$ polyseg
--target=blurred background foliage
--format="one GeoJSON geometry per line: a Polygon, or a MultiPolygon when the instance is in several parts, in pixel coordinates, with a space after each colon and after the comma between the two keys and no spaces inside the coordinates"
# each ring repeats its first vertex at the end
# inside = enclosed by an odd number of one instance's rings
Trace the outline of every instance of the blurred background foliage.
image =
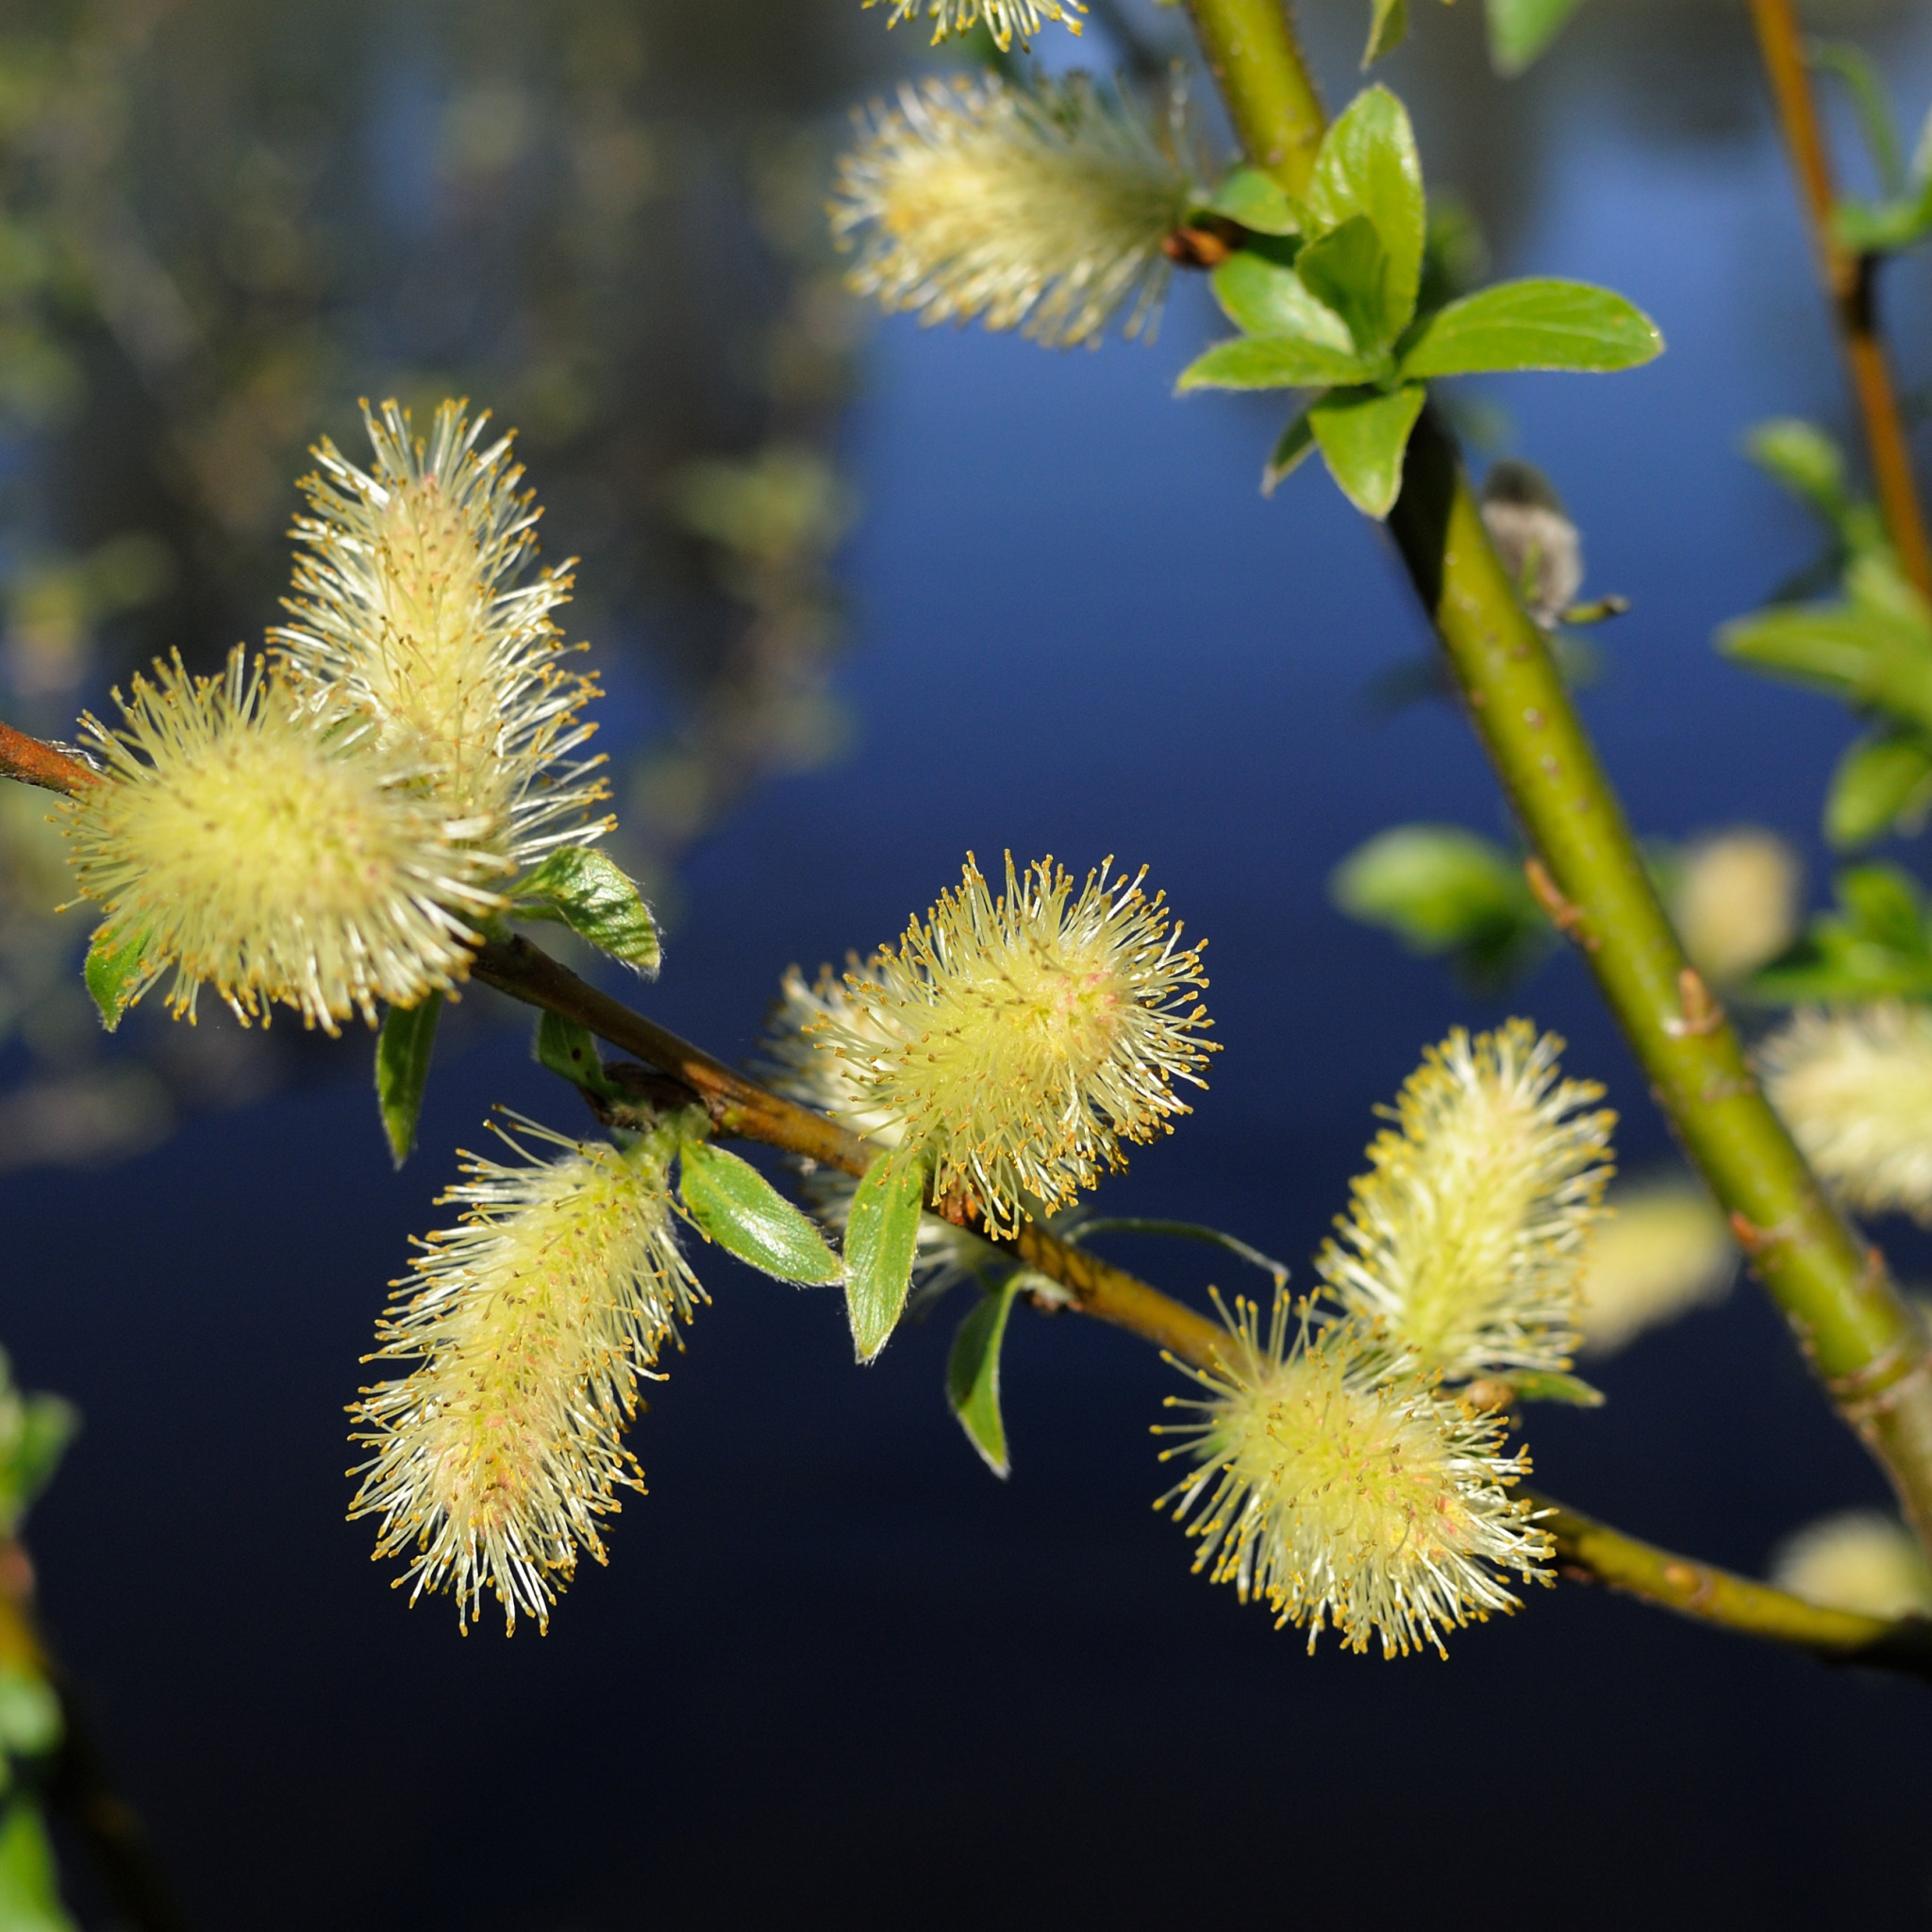
{"type": "MultiPolygon", "coordinates": [[[[445,393],[469,394],[511,427],[546,508],[546,556],[583,558],[574,633],[597,639],[626,858],[664,895],[679,857],[763,774],[811,768],[843,744],[847,727],[825,681],[842,632],[827,561],[852,514],[832,445],[849,383],[857,317],[838,289],[820,208],[828,149],[873,25],[824,8],[558,0],[558,4],[261,4],[261,0],[25,0],[0,21],[0,704],[23,725],[58,737],[128,671],[170,650],[205,669],[237,638],[258,639],[285,586],[293,481],[319,434],[360,456],[357,399],[397,395],[425,414],[445,393]]],[[[49,916],[62,893],[58,841],[37,800],[0,800],[0,1165],[85,1158],[148,1145],[184,1107],[247,1100],[299,1065],[299,1040],[148,1023],[110,1054],[72,972],[86,915],[49,916]]]]}

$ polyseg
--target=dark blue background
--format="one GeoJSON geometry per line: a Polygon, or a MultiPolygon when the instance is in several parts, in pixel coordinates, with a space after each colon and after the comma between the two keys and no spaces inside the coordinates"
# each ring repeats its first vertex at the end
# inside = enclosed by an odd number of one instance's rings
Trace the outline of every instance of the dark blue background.
{"type": "MultiPolygon", "coordinates": [[[[837,1304],[703,1260],[714,1299],[633,1437],[653,1486],[615,1524],[611,1568],[579,1575],[546,1636],[458,1635],[446,1601],[407,1609],[347,1524],[343,1417],[383,1291],[491,1102],[574,1124],[513,1025],[469,1032],[437,1074],[416,1161],[391,1174],[368,1091],[368,1042],[342,1044],[335,1080],[190,1129],[111,1176],[36,1174],[0,1181],[9,1261],[0,1322],[25,1382],[69,1392],[89,1427],[32,1529],[49,1624],[205,1926],[570,1928],[771,1924],[1156,1925],[1252,1914],[1472,1926],[1535,1915],[1575,1926],[1922,1924],[1932,1902],[1924,1694],[1729,1641],[1567,1585],[1452,1642],[1449,1663],[1319,1655],[1188,1574],[1189,1545],[1148,1508],[1162,1484],[1146,1430],[1175,1379],[1142,1345],[1074,1317],[1015,1319],[1005,1373],[1015,1475],[988,1478],[940,1399],[951,1309],[856,1371],[837,1304]]],[[[1327,907],[1324,875],[1364,836],[1411,816],[1502,828],[1491,781],[1460,719],[1441,706],[1378,719],[1364,690],[1427,642],[1382,544],[1312,469],[1264,503],[1254,486],[1274,417],[1232,399],[1170,400],[1172,378],[1215,324],[1193,284],[1178,289],[1158,346],[1051,356],[1012,339],[883,327],[847,451],[868,511],[844,565],[864,638],[842,682],[865,735],[844,767],[770,787],[696,857],[653,1014],[727,1056],[746,1053],[779,970],[885,940],[977,854],[1145,860],[1209,951],[1222,1056],[1199,1110],[1107,1191],[1108,1207],[1217,1222],[1299,1267],[1341,1203],[1379,1101],[1446,1026],[1524,1010],[1570,1036],[1570,1066],[1610,1084],[1630,1166],[1669,1153],[1624,1051],[1568,959],[1504,1004],[1477,1002],[1327,907]]],[[[1484,160],[1492,83],[1405,56],[1428,154],[1457,156],[1501,242],[1500,271],[1579,274],[1624,288],[1662,324],[1670,355],[1633,376],[1497,383],[1520,449],[1554,472],[1587,536],[1592,588],[1632,597],[1584,705],[1641,830],[1674,835],[1745,818],[1777,824],[1813,854],[1820,789],[1848,729],[1840,712],[1720,664],[1708,636],[1810,554],[1806,525],[1737,455],[1745,426],[1770,413],[1839,414],[1838,374],[1737,19],[1687,33],[1701,78],[1631,54],[1601,3],[1514,107],[1515,150],[1484,160]]],[[[1808,1516],[1881,1494],[1870,1464],[1824,1412],[1774,1319],[1750,1288],[1606,1367],[1607,1411],[1534,1417],[1540,1479],[1585,1508],[1746,1569],[1808,1516]]],[[[1932,62],[1924,25],[1885,48],[1905,102],[1923,108],[1932,62]]],[[[1137,1246],[1122,1257],[1191,1291],[1208,1279],[1190,1253],[1137,1246]]],[[[1359,7],[1323,17],[1338,97],[1359,7]]],[[[1926,285],[1908,272],[1892,291],[1910,352],[1926,285]]]]}

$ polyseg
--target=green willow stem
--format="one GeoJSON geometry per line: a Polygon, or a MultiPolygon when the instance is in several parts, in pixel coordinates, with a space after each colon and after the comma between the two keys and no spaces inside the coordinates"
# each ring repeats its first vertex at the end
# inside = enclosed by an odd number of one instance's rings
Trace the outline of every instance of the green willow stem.
{"type": "MultiPolygon", "coordinates": [[[[1880,1252],[1864,1244],[1827,1200],[1789,1134],[1759,1091],[1734,1028],[1688,961],[1649,881],[1636,841],[1546,645],[1491,542],[1452,440],[1439,422],[1426,414],[1413,439],[1391,531],[1438,635],[1480,737],[1536,849],[1529,878],[1553,921],[1578,945],[1684,1144],[1725,1210],[1757,1276],[1783,1310],[1835,1406],[1886,1468],[1907,1515],[1932,1549],[1932,1357],[1923,1325],[1891,1282],[1880,1252]]],[[[1238,128],[1255,119],[1285,158],[1311,152],[1326,122],[1282,0],[1190,0],[1238,128]],[[1277,30],[1262,33],[1252,17],[1260,5],[1274,6],[1277,30]],[[1305,121],[1292,140],[1282,123],[1297,103],[1305,121]]],[[[1292,190],[1289,159],[1274,172],[1292,190]]]]}
{"type": "Polygon", "coordinates": [[[1189,0],[1190,11],[1208,68],[1223,95],[1239,140],[1252,163],[1272,175],[1290,193],[1299,193],[1307,184],[1325,121],[1318,92],[1301,59],[1288,0],[1189,0]]]}

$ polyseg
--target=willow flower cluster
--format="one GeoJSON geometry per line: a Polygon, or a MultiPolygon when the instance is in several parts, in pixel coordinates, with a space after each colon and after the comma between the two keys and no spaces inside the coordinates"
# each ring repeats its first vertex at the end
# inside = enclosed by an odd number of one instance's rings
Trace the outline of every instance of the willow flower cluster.
{"type": "Polygon", "coordinates": [[[1528,1468],[1526,1455],[1504,1453],[1505,1421],[1443,1395],[1435,1379],[1355,1320],[1314,1326],[1306,1306],[1293,1324],[1286,1291],[1277,1294],[1264,1339],[1257,1307],[1241,1299],[1228,1321],[1230,1342],[1214,1369],[1186,1369],[1206,1397],[1169,1399],[1169,1406],[1196,1410],[1198,1419],[1159,1431],[1189,1438],[1162,1457],[1191,1456],[1200,1466],[1160,1500],[1200,1542],[1193,1568],[1271,1606],[1280,1624],[1307,1627],[1310,1651],[1325,1626],[1358,1654],[1376,1637],[1386,1657],[1429,1646],[1443,1654],[1443,1632],[1518,1607],[1505,1574],[1548,1583],[1551,1540],[1535,1525],[1533,1505],[1508,1493],[1528,1468]]]}
{"type": "MultiPolygon", "coordinates": [[[[875,966],[854,958],[843,980],[827,966],[809,983],[796,967],[788,970],[764,1028],[761,1069],[773,1090],[803,1106],[844,1121],[854,1131],[891,1148],[900,1144],[906,1130],[902,1119],[867,1105],[852,1061],[841,1054],[824,1050],[816,1036],[833,1028],[883,1049],[892,1045],[891,1038],[871,1019],[851,988],[855,980],[879,984],[875,966]]],[[[932,1300],[966,1277],[1009,1262],[974,1233],[929,1213],[920,1223],[913,1280],[922,1300],[932,1300]]],[[[817,1217],[842,1237],[858,1180],[841,1171],[803,1161],[802,1192],[817,1217]]]]}
{"type": "Polygon", "coordinates": [[[1008,855],[1005,890],[997,899],[970,856],[961,883],[844,985],[855,1011],[827,1014],[815,1024],[815,1041],[841,1059],[852,1089],[846,1118],[871,1121],[930,1160],[936,1193],[970,1196],[993,1235],[1014,1232],[1024,1217],[1062,1206],[1123,1161],[1122,1141],[1147,1141],[1188,1108],[1173,1090],[1176,1079],[1197,1085],[1210,1046],[1197,1036],[1210,1024],[1197,995],[1206,986],[1198,948],[1184,948],[1160,894],[1147,897],[1139,875],[1111,874],[1109,860],[1076,891],[1071,874],[1048,858],[1019,874],[1008,855]]]}
{"type": "Polygon", "coordinates": [[[325,440],[314,452],[322,470],[303,483],[313,514],[298,518],[292,533],[308,549],[296,561],[291,623],[269,633],[291,676],[321,702],[345,701],[374,721],[380,744],[400,750],[423,769],[429,791],[452,817],[475,823],[479,843],[521,867],[558,845],[592,841],[609,824],[586,814],[605,791],[592,772],[601,760],[574,758],[595,729],[580,716],[596,682],[564,667],[568,649],[550,614],[568,598],[568,566],[525,580],[539,512],[510,458],[508,436],[479,449],[488,416],[467,417],[460,403],[441,405],[426,442],[412,437],[409,416],[392,402],[364,416],[375,457],[368,472],[348,461],[325,440]]]}
{"type": "Polygon", "coordinates": [[[1097,343],[1114,317],[1124,312],[1124,334],[1150,333],[1171,270],[1161,244],[1183,221],[1191,199],[1190,179],[1125,102],[1079,75],[1024,89],[990,75],[975,79],[932,80],[901,89],[895,108],[877,104],[858,121],[861,143],[839,162],[831,211],[834,237],[858,250],[848,284],[890,311],[912,310],[926,324],[980,320],[992,330],[1015,328],[1049,346],[1097,343]]]}
{"type": "Polygon", "coordinates": [[[466,1155],[466,1179],[443,1198],[466,1208],[458,1227],[431,1235],[396,1291],[375,1359],[416,1361],[408,1376],[367,1389],[351,1411],[370,1456],[350,1515],[380,1518],[375,1557],[408,1553],[412,1602],[425,1591],[452,1590],[465,1631],[491,1591],[512,1630],[520,1613],[545,1626],[550,1607],[583,1552],[605,1561],[600,1519],[618,1508],[620,1488],[642,1489],[641,1474],[621,1437],[663,1345],[703,1295],[677,1245],[665,1148],[649,1137],[625,1152],[603,1143],[578,1144],[518,1119],[523,1136],[562,1152],[550,1158],[506,1132],[516,1165],[466,1155]]]}
{"type": "Polygon", "coordinates": [[[1457,1382],[1513,1370],[1549,1371],[1565,1369],[1577,1341],[1577,1291],[1588,1233],[1601,1209],[1613,1113],[1592,1109],[1602,1089],[1558,1076],[1559,1039],[1517,1020],[1473,1039],[1459,1027],[1428,1053],[1401,1091],[1389,1127],[1369,1147],[1370,1171],[1353,1183],[1351,1206],[1317,1259],[1317,1268],[1347,1313],[1385,1326],[1422,1365],[1457,1382]]]}
{"type": "Polygon", "coordinates": [[[1875,1213],[1902,1210],[1923,1224],[1932,1224],[1932,1012],[1901,1001],[1885,1001],[1840,1011],[1804,1010],[1760,1049],[1758,1058],[1769,1095],[1821,1177],[1857,1209],[1875,1213]]]}
{"type": "MultiPolygon", "coordinates": [[[[907,18],[929,17],[934,22],[933,43],[938,44],[951,34],[964,34],[982,20],[999,50],[1006,54],[1016,35],[1024,47],[1046,21],[1061,23],[1076,37],[1083,31],[1080,16],[1088,10],[1082,0],[885,0],[891,8],[887,23],[889,30],[907,18]]],[[[880,4],[880,0],[862,0],[866,8],[880,4]]]]}
{"type": "Polygon", "coordinates": [[[237,649],[220,678],[191,678],[177,658],[115,696],[122,722],[113,728],[88,715],[81,730],[104,774],[65,809],[70,860],[79,892],[107,909],[101,942],[118,950],[139,947],[147,984],[172,965],[171,1008],[192,1019],[198,989],[209,983],[244,1023],[279,1001],[330,1032],[354,1012],[373,1023],[376,1000],[408,1007],[462,975],[476,935],[469,924],[503,903],[492,888],[504,863],[465,841],[470,829],[427,800],[408,759],[372,745],[370,725],[334,707],[308,705],[237,649]]]}

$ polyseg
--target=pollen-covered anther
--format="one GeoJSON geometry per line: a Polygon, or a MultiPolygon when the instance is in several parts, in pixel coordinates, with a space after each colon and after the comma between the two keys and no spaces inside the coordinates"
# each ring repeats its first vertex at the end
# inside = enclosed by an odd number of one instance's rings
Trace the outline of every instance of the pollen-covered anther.
{"type": "Polygon", "coordinates": [[[364,415],[375,459],[366,472],[325,441],[314,451],[322,470],[302,484],[313,513],[297,519],[292,623],[269,633],[294,679],[322,702],[343,700],[374,720],[380,741],[416,759],[449,813],[487,821],[491,849],[524,866],[559,845],[592,841],[610,823],[586,814],[607,792],[595,771],[603,759],[575,758],[595,728],[579,715],[597,691],[594,679],[565,668],[569,648],[550,614],[569,598],[569,565],[523,580],[534,554],[538,510],[511,459],[508,436],[479,448],[488,415],[470,419],[457,401],[439,408],[427,442],[412,438],[409,415],[392,402],[364,415]]]}
{"type": "Polygon", "coordinates": [[[933,42],[936,45],[952,34],[964,34],[982,20],[999,51],[1007,53],[1016,34],[1024,47],[1044,22],[1061,22],[1076,38],[1083,31],[1080,16],[1088,10],[1082,0],[861,0],[865,8],[886,3],[891,8],[886,25],[891,29],[908,18],[929,17],[934,22],[933,42]]]}
{"type": "Polygon", "coordinates": [[[858,251],[848,283],[890,311],[911,310],[924,323],[982,321],[990,330],[1015,328],[1050,346],[1097,342],[1115,316],[1124,313],[1124,334],[1150,333],[1172,267],[1162,243],[1181,225],[1192,198],[1188,175],[1124,102],[1078,75],[1021,89],[993,75],[902,87],[896,107],[877,105],[859,123],[861,143],[839,162],[831,211],[834,236],[858,251]]]}
{"type": "Polygon", "coordinates": [[[1368,1149],[1371,1170],[1353,1183],[1350,1208],[1317,1258],[1317,1267],[1346,1311],[1385,1327],[1421,1366],[1455,1382],[1510,1370],[1561,1371],[1576,1347],[1579,1283],[1589,1232],[1601,1211],[1614,1114],[1595,1108],[1600,1087],[1559,1077],[1560,1040],[1515,1019],[1492,1033],[1472,1037],[1459,1028],[1427,1053],[1389,1112],[1393,1124],[1368,1149]]]}
{"type": "Polygon", "coordinates": [[[466,1208],[460,1226],[430,1236],[377,1331],[377,1359],[416,1360],[408,1376],[366,1390],[350,1412],[359,1426],[353,1440],[374,1450],[349,1514],[380,1517],[375,1557],[408,1553],[411,1597],[449,1587],[464,1628],[478,1616],[486,1589],[496,1596],[511,1630],[520,1612],[542,1625],[582,1552],[605,1561],[600,1519],[619,1508],[618,1490],[643,1486],[621,1433],[638,1406],[638,1384],[703,1294],[678,1249],[663,1152],[647,1140],[627,1153],[602,1143],[577,1144],[512,1116],[522,1134],[564,1152],[548,1161],[506,1133],[523,1164],[508,1166],[466,1155],[466,1180],[443,1197],[466,1208]]]}
{"type": "Polygon", "coordinates": [[[466,975],[477,923],[503,905],[492,887],[507,866],[474,841],[484,824],[453,818],[423,794],[418,773],[405,758],[378,748],[365,721],[305,703],[237,649],[220,679],[191,678],[178,659],[156,665],[156,680],[135,677],[115,728],[87,716],[81,731],[104,775],[63,808],[70,859],[80,893],[106,908],[105,934],[116,948],[140,944],[149,979],[173,965],[170,1007],[192,1019],[198,988],[209,983],[244,1022],[281,1002],[330,1032],[355,1013],[373,1023],[377,1001],[408,1007],[466,975]]]}
{"type": "Polygon", "coordinates": [[[840,1054],[852,1088],[845,1117],[885,1127],[900,1143],[920,1145],[932,1164],[934,1198],[975,1197],[991,1232],[1012,1232],[1025,1216],[1063,1205],[1124,1160],[1122,1142],[1148,1141],[1187,1107],[1173,1090],[1175,1080],[1196,1085],[1211,1045],[1197,1036],[1210,1024],[1196,996],[1206,986],[1198,947],[1185,947],[1160,896],[1147,897],[1139,876],[1112,875],[1110,859],[1076,891],[1071,874],[1046,858],[1021,874],[1008,855],[1005,891],[997,900],[970,857],[961,885],[846,983],[853,1013],[827,1012],[813,1029],[822,1048],[840,1054]]]}
{"type": "Polygon", "coordinates": [[[1378,1637],[1384,1657],[1430,1646],[1442,1653],[1442,1632],[1518,1606],[1503,1574],[1548,1583],[1552,1540],[1534,1524],[1532,1505],[1507,1493],[1528,1468],[1526,1456],[1505,1453],[1505,1418],[1450,1399],[1372,1331],[1350,1320],[1314,1329],[1305,1308],[1295,1324],[1286,1293],[1278,1294],[1264,1340],[1257,1307],[1238,1300],[1227,1347],[1215,1370],[1185,1370],[1208,1393],[1169,1404],[1196,1411],[1199,1420],[1157,1431],[1192,1439],[1163,1454],[1196,1457],[1202,1467],[1161,1500],[1200,1541],[1193,1568],[1273,1607],[1278,1624],[1307,1625],[1310,1649],[1328,1624],[1357,1654],[1378,1637]]]}

